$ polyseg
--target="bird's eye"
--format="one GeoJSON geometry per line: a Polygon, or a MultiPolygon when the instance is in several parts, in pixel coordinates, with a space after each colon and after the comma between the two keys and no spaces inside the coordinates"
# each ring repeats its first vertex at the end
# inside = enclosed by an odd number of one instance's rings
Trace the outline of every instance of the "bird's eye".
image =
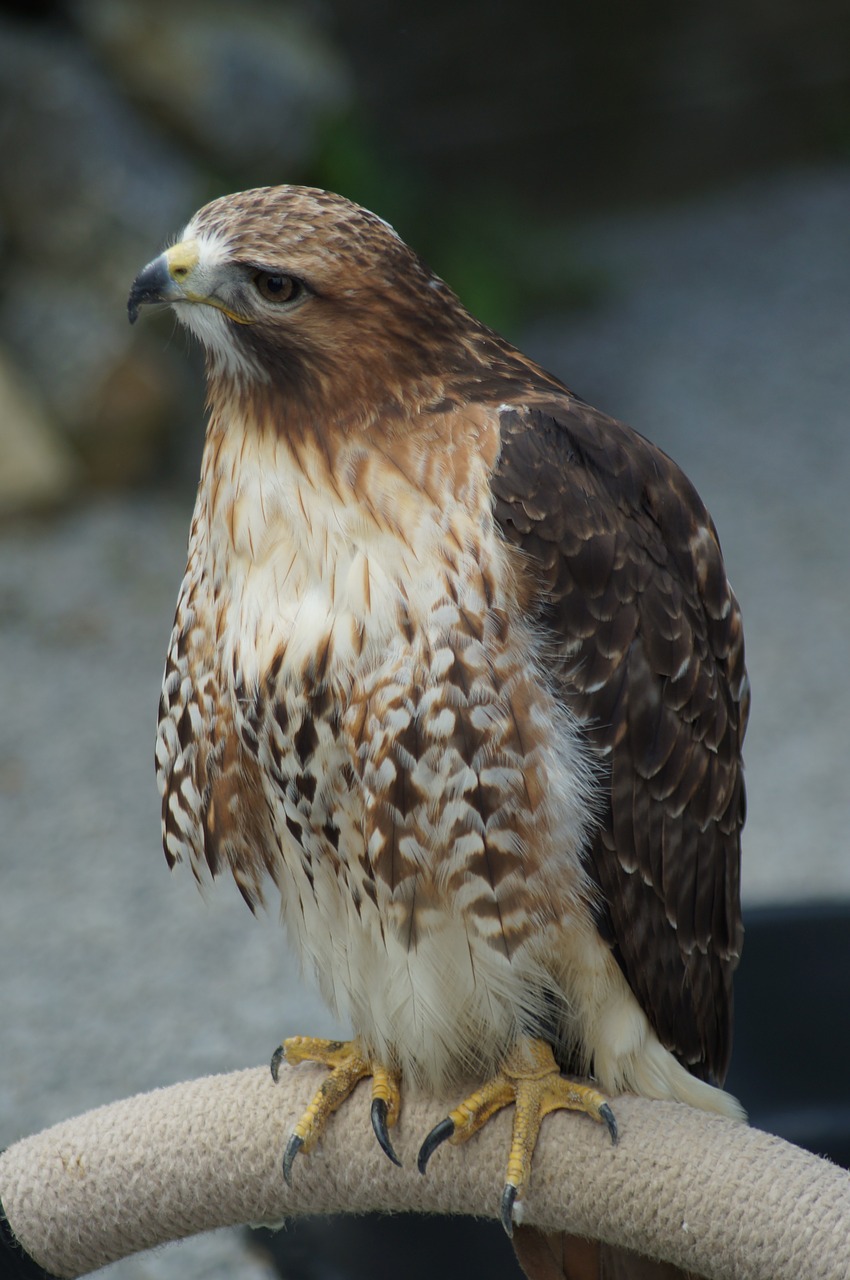
{"type": "Polygon", "coordinates": [[[257,271],[253,278],[255,286],[263,298],[274,303],[284,303],[293,301],[301,291],[300,281],[290,275],[261,271],[257,271]]]}

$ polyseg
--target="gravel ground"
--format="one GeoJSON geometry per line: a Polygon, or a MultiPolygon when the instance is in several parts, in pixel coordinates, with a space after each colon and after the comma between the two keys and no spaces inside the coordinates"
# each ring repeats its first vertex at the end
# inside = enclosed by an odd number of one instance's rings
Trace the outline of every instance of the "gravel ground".
{"type": "MultiPolygon", "coordinates": [[[[182,564],[191,500],[147,496],[98,502],[48,523],[0,531],[0,945],[3,1070],[0,1080],[0,1145],[89,1107],[177,1080],[265,1061],[282,1033],[334,1031],[333,1021],[299,979],[274,918],[253,921],[230,884],[200,900],[188,874],[169,875],[159,850],[158,801],[152,775],[153,728],[163,656],[182,564]]],[[[850,713],[845,640],[850,614],[846,552],[850,541],[848,404],[850,400],[850,171],[810,171],[758,182],[672,209],[607,218],[574,231],[575,249],[612,284],[593,312],[531,332],[525,345],[587,398],[637,426],[676,457],[700,489],[718,523],[730,572],[744,609],[755,701],[747,752],[750,816],[745,841],[744,893],[748,904],[850,896],[847,766],[850,713]]],[[[267,1273],[233,1233],[220,1233],[115,1265],[113,1280],[258,1280],[267,1273]]]]}

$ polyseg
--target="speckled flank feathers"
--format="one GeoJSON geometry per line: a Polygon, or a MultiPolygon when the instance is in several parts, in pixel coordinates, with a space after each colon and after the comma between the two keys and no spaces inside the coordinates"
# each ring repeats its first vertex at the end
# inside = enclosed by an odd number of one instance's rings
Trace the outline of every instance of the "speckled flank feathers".
{"type": "Polygon", "coordinates": [[[740,750],[748,710],[740,621],[711,522],[696,493],[672,462],[637,434],[591,409],[472,317],[380,219],[330,194],[286,186],[222,198],[198,213],[183,234],[195,246],[206,298],[171,301],[208,350],[210,419],[184,580],[165,672],[157,752],[166,854],[203,874],[230,869],[251,904],[269,879],[278,885],[289,935],[326,995],[374,1055],[432,1089],[491,1070],[519,1033],[540,1034],[557,1045],[563,1062],[594,1072],[602,1084],[734,1112],[735,1103],[694,1076],[721,1082],[729,1055],[731,975],[739,952],[738,861],[743,802],[740,750]],[[257,283],[286,277],[288,299],[270,302],[257,283]]]}

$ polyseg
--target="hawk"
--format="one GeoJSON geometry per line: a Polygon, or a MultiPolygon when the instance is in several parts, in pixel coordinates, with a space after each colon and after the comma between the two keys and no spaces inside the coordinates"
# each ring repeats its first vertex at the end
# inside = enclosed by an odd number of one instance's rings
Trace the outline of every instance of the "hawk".
{"type": "Polygon", "coordinates": [[[741,943],[739,864],[744,805],[741,752],[748,707],[741,620],[710,515],[681,470],[647,439],[590,406],[474,317],[381,218],[334,194],[285,185],[235,194],[210,202],[132,285],[130,320],[144,303],[166,302],[206,349],[209,419],[183,582],[164,672],[156,752],[166,858],[189,863],[197,878],[229,870],[251,906],[275,883],[289,935],[328,1003],[354,1027],[351,1042],[287,1039],[272,1062],[322,1061],[331,1074],[286,1146],[286,1177],[360,1079],[372,1077],[372,1127],[389,1158],[403,1083],[465,1098],[422,1143],[420,1169],[441,1140],[465,1141],[501,1106],[518,1103],[501,1216],[509,1234],[543,1115],[555,1108],[579,1109],[617,1133],[609,1097],[625,1090],[739,1116],[739,1105],[721,1090],[730,1052],[731,982],[741,943]]]}

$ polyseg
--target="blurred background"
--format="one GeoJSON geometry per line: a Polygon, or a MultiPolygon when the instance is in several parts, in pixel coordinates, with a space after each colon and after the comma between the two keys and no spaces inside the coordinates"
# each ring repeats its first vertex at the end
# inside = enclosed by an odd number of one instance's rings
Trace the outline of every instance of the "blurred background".
{"type": "MultiPolygon", "coordinates": [[[[630,422],[673,455],[698,486],[718,525],[730,575],[744,609],[754,703],[746,756],[750,805],[742,874],[750,947],[743,962],[735,1085],[755,1119],[784,1132],[778,1076],[786,1059],[830,1107],[816,1140],[802,1122],[788,1134],[824,1150],[849,1127],[850,1108],[833,1088],[850,1005],[847,636],[850,625],[850,7],[845,0],[527,3],[220,0],[59,0],[0,7],[0,865],[0,1146],[88,1107],[188,1077],[265,1062],[283,1034],[334,1031],[333,1021],[297,975],[274,915],[254,922],[229,883],[202,900],[182,868],[171,878],[160,852],[152,746],[160,677],[183,560],[203,432],[203,371],[197,354],[167,316],[126,325],[129,283],[206,199],[246,186],[300,181],[341,191],[385,216],[479,314],[606,411],[630,422]]],[[[271,1265],[238,1234],[226,1232],[116,1265],[115,1280],[263,1279],[271,1265]]],[[[302,1258],[286,1274],[312,1275],[302,1258]]],[[[324,1274],[351,1274],[337,1261],[324,1274]]]]}

